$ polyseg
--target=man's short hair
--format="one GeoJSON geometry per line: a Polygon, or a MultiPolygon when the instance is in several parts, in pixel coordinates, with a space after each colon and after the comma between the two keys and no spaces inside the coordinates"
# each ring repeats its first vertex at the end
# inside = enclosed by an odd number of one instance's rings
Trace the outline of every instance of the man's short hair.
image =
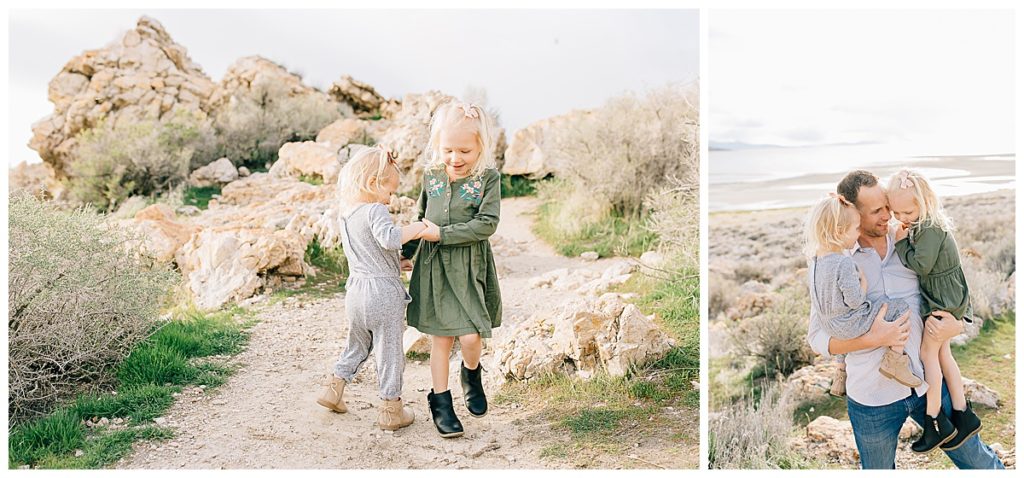
{"type": "Polygon", "coordinates": [[[859,189],[863,186],[866,187],[873,187],[878,184],[878,179],[873,173],[863,170],[857,170],[849,173],[841,180],[837,186],[837,193],[843,196],[846,200],[855,205],[858,205],[857,201],[859,189]]]}

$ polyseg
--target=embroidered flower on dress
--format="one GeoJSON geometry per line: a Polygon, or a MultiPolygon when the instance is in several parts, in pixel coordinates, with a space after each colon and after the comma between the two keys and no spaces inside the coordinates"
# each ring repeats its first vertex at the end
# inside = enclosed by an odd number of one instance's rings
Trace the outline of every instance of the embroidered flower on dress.
{"type": "Polygon", "coordinates": [[[478,180],[470,181],[463,184],[460,190],[460,197],[475,204],[480,204],[482,197],[482,183],[479,179],[478,180]]]}
{"type": "Polygon", "coordinates": [[[445,182],[434,176],[428,176],[427,192],[430,197],[437,197],[441,196],[444,192],[446,186],[445,182]]]}

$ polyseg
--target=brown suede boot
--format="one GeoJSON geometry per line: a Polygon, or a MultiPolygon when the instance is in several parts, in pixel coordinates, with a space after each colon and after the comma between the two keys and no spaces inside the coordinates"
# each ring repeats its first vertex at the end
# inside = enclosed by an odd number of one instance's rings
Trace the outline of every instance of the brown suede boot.
{"type": "Polygon", "coordinates": [[[385,400],[381,403],[378,421],[378,425],[381,429],[393,431],[411,425],[414,421],[414,412],[407,406],[403,406],[401,398],[393,400],[385,400]]]}
{"type": "Polygon", "coordinates": [[[844,397],[846,394],[846,388],[845,384],[847,377],[846,372],[844,368],[837,368],[830,388],[830,394],[836,397],[844,397]]]}
{"type": "Polygon", "coordinates": [[[347,408],[343,400],[343,392],[347,381],[332,375],[332,378],[330,383],[324,391],[320,398],[316,399],[318,404],[331,410],[340,413],[347,413],[347,408]]]}
{"type": "Polygon", "coordinates": [[[892,350],[891,348],[887,348],[881,362],[879,372],[884,376],[900,383],[908,387],[919,387],[922,383],[921,379],[916,376],[911,372],[909,356],[905,354],[900,354],[892,350]]]}

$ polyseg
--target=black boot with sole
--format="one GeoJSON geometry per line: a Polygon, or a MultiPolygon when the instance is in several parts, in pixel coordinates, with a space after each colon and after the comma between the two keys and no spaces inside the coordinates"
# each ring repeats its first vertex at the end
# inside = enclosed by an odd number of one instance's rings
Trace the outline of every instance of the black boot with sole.
{"type": "Polygon", "coordinates": [[[482,417],[486,415],[488,406],[482,382],[482,365],[478,364],[477,368],[474,370],[467,369],[464,362],[461,367],[461,381],[463,389],[465,402],[468,411],[475,417],[482,417]]]}
{"type": "Polygon", "coordinates": [[[443,438],[450,438],[462,436],[464,432],[462,425],[455,413],[453,406],[451,391],[449,390],[436,395],[432,389],[427,398],[433,421],[438,432],[443,438]]]}
{"type": "Polygon", "coordinates": [[[940,447],[943,451],[951,451],[957,449],[970,438],[980,432],[982,425],[979,417],[973,412],[970,401],[967,401],[966,409],[962,411],[952,410],[951,417],[951,421],[957,430],[957,433],[955,437],[940,447]]]}
{"type": "Polygon", "coordinates": [[[911,447],[914,452],[921,453],[926,453],[932,451],[937,447],[953,439],[957,433],[956,429],[947,417],[940,412],[938,417],[925,416],[925,422],[923,434],[918,440],[913,443],[911,447]]]}

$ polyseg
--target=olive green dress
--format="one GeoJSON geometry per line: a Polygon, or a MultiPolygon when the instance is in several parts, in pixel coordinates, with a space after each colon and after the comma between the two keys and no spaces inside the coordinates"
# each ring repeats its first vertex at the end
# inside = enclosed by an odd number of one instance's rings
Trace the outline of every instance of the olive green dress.
{"type": "Polygon", "coordinates": [[[967,282],[961,265],[958,247],[952,234],[930,223],[912,225],[907,237],[895,243],[896,252],[905,266],[916,272],[919,277],[922,299],[922,317],[926,317],[933,310],[945,310],[957,318],[972,322],[973,311],[971,306],[967,282]]]}
{"type": "Polygon", "coordinates": [[[437,336],[457,336],[477,333],[484,338],[491,337],[492,329],[501,325],[501,299],[492,249],[488,239],[495,231],[499,222],[500,204],[500,172],[489,168],[479,177],[471,177],[450,181],[445,168],[424,171],[423,186],[418,203],[418,219],[427,218],[440,227],[440,242],[411,241],[403,247],[402,256],[415,259],[409,291],[412,297],[407,313],[407,323],[425,334],[437,336]]]}

